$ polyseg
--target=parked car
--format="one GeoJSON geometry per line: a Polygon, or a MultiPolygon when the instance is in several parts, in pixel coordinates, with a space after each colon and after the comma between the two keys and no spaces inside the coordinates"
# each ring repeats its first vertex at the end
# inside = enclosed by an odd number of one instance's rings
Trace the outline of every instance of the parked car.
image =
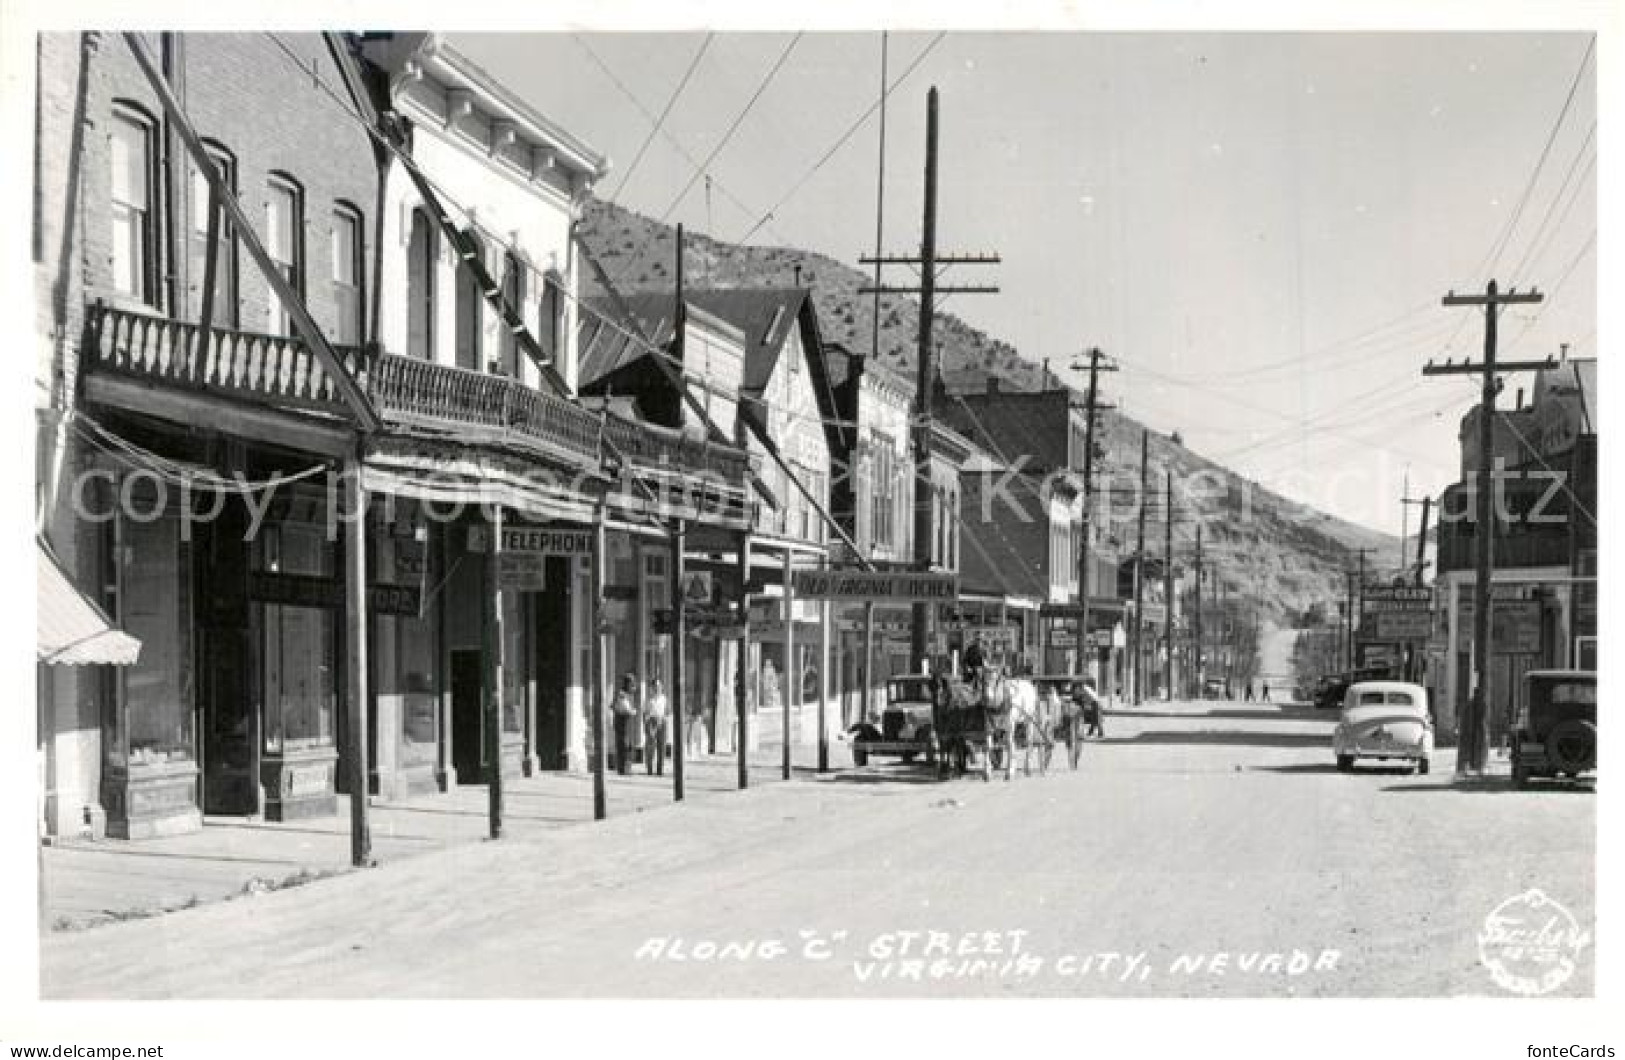
{"type": "Polygon", "coordinates": [[[1524,674],[1524,702],[1515,720],[1511,749],[1512,778],[1515,785],[1524,786],[1533,777],[1574,778],[1596,769],[1597,751],[1596,672],[1575,670],[1535,670],[1524,674]]]}
{"type": "Polygon", "coordinates": [[[1333,750],[1338,771],[1350,771],[1358,758],[1411,761],[1419,774],[1428,774],[1434,745],[1434,733],[1426,690],[1418,685],[1392,681],[1360,681],[1351,685],[1345,694],[1341,716],[1333,737],[1333,750]]]}
{"type": "Polygon", "coordinates": [[[1390,671],[1385,667],[1371,667],[1363,669],[1331,673],[1317,679],[1312,700],[1314,706],[1319,709],[1337,709],[1342,706],[1349,688],[1357,682],[1387,679],[1390,671]]]}
{"type": "Polygon", "coordinates": [[[854,765],[864,767],[872,755],[899,756],[905,763],[923,755],[928,761],[934,758],[933,707],[933,678],[921,674],[893,677],[887,684],[885,705],[880,714],[879,725],[866,721],[853,725],[848,731],[852,738],[854,765]]]}
{"type": "Polygon", "coordinates": [[[1209,678],[1204,681],[1202,689],[1203,698],[1214,699],[1226,699],[1226,683],[1220,678],[1209,678]]]}

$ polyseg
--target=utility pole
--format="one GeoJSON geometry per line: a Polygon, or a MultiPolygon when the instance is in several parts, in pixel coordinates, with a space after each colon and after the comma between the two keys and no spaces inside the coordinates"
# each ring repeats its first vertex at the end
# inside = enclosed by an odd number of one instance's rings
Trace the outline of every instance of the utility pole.
{"type": "Polygon", "coordinates": [[[1422,501],[1423,507],[1416,554],[1415,573],[1414,584],[1419,587],[1423,585],[1425,574],[1425,551],[1426,539],[1429,529],[1429,522],[1431,497],[1424,497],[1422,501]]]}
{"type": "Polygon", "coordinates": [[[1354,649],[1353,642],[1354,620],[1354,582],[1356,572],[1345,570],[1346,591],[1345,612],[1345,669],[1352,671],[1354,667],[1354,649]]]}
{"type": "MultiPolygon", "coordinates": [[[[1409,568],[1405,556],[1405,542],[1408,535],[1408,507],[1423,505],[1424,511],[1422,526],[1419,532],[1418,557],[1418,565],[1421,561],[1422,547],[1427,531],[1427,509],[1431,501],[1430,497],[1414,498],[1409,496],[1407,480],[1405,493],[1401,496],[1402,514],[1402,534],[1400,542],[1400,567],[1402,572],[1408,572],[1409,568]]],[[[1420,578],[1420,569],[1416,574],[1420,578]]]]}
{"type": "Polygon", "coordinates": [[[1137,533],[1135,557],[1133,665],[1134,701],[1137,706],[1143,701],[1143,680],[1144,676],[1143,653],[1143,596],[1146,510],[1148,503],[1147,486],[1148,464],[1148,431],[1142,430],[1139,506],[1137,517],[1137,533]]]}
{"type": "Polygon", "coordinates": [[[1487,760],[1489,683],[1491,679],[1491,583],[1493,576],[1494,505],[1492,496],[1494,463],[1493,420],[1499,383],[1497,371],[1525,371],[1557,367],[1552,357],[1543,362],[1511,362],[1498,366],[1496,358],[1498,311],[1503,305],[1540,303],[1544,296],[1533,290],[1519,294],[1514,287],[1503,295],[1492,278],[1484,295],[1457,295],[1451,290],[1442,301],[1443,306],[1483,306],[1485,314],[1484,360],[1478,364],[1469,362],[1424,365],[1423,375],[1480,374],[1482,383],[1479,428],[1479,461],[1477,484],[1475,599],[1473,650],[1474,685],[1461,730],[1457,772],[1463,774],[1481,774],[1487,760]]]}
{"type": "Polygon", "coordinates": [[[1165,470],[1165,633],[1167,664],[1165,699],[1172,702],[1175,674],[1174,616],[1175,602],[1173,535],[1174,508],[1171,470],[1165,470]]]}
{"type": "MultiPolygon", "coordinates": [[[[668,698],[672,748],[673,792],[674,802],[685,799],[685,735],[687,731],[684,663],[687,631],[684,596],[686,529],[684,520],[674,519],[670,533],[669,590],[670,607],[671,679],[672,685],[668,698]]],[[[676,231],[675,292],[673,351],[677,365],[686,366],[686,301],[684,271],[685,247],[684,225],[678,224],[676,231]]],[[[707,175],[707,193],[710,180],[707,175]]]]}
{"type": "Polygon", "coordinates": [[[1084,672],[1092,675],[1096,652],[1090,640],[1090,544],[1092,520],[1093,470],[1095,426],[1098,401],[1098,371],[1117,371],[1116,366],[1105,362],[1105,355],[1097,348],[1091,348],[1085,353],[1088,358],[1089,382],[1087,394],[1084,464],[1084,489],[1082,510],[1079,560],[1079,598],[1081,609],[1079,636],[1080,659],[1087,659],[1084,672]]]}
{"type": "Polygon", "coordinates": [[[1356,553],[1358,558],[1358,572],[1345,572],[1346,578],[1357,578],[1350,585],[1348,595],[1348,609],[1347,664],[1350,670],[1355,669],[1354,630],[1361,611],[1356,609],[1355,586],[1359,589],[1358,608],[1363,610],[1363,594],[1366,581],[1366,554],[1377,550],[1371,547],[1363,546],[1349,550],[1356,553]]]}
{"type": "MultiPolygon", "coordinates": [[[[914,491],[914,562],[921,571],[930,570],[934,535],[930,459],[934,391],[937,371],[933,333],[935,296],[939,293],[997,293],[997,286],[937,286],[937,269],[942,264],[997,264],[998,255],[938,255],[936,238],[938,137],[938,92],[934,85],[928,92],[923,226],[921,250],[917,257],[877,254],[860,258],[860,263],[876,265],[877,273],[883,264],[906,264],[919,268],[919,287],[892,287],[877,283],[858,292],[879,295],[886,294],[916,294],[919,298],[916,406],[913,429],[914,491]]],[[[929,629],[934,603],[922,601],[913,605],[910,645],[912,662],[916,665],[927,658],[929,645],[929,629]]]]}
{"type": "Polygon", "coordinates": [[[1200,521],[1196,527],[1195,550],[1195,570],[1194,649],[1194,676],[1196,697],[1201,698],[1203,691],[1203,646],[1202,601],[1203,564],[1202,555],[1202,526],[1200,521]]]}

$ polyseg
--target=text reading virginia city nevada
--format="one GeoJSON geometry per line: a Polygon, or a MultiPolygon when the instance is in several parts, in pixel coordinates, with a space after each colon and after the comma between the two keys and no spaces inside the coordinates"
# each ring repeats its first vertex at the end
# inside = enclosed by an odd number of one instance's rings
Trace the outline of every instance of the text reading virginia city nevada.
{"type": "MultiPolygon", "coordinates": [[[[1597,321],[1599,32],[1592,24],[1380,31],[624,28],[485,31],[31,29],[32,235],[37,741],[15,767],[36,797],[38,995],[46,1000],[344,998],[443,999],[1596,998],[1600,353],[1597,321]]],[[[1625,1046],[1504,1019],[1504,1050],[1625,1046]]]]}

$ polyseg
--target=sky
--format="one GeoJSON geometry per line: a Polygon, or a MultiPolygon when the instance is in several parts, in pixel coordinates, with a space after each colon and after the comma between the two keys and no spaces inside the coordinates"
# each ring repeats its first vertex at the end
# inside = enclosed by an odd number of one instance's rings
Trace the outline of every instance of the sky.
{"type": "MultiPolygon", "coordinates": [[[[1103,392],[1126,412],[1288,495],[1390,533],[1401,530],[1402,494],[1436,493],[1457,477],[1459,415],[1477,399],[1467,378],[1421,377],[1427,360],[1482,355],[1483,312],[1440,306],[1447,291],[1533,285],[1549,295],[1545,304],[1507,308],[1501,319],[1501,358],[1596,354],[1596,80],[1590,33],[931,32],[888,32],[883,246],[914,254],[920,245],[927,88],[940,90],[939,251],[998,252],[1003,264],[954,269],[954,281],[998,284],[1000,294],[950,297],[941,307],[1061,371],[1092,345],[1118,360],[1103,392]]],[[[553,119],[611,157],[613,168],[596,192],[625,206],[730,241],[808,247],[850,264],[874,249],[880,152],[878,110],[883,39],[877,32],[555,33],[450,34],[450,42],[553,119]]]]}

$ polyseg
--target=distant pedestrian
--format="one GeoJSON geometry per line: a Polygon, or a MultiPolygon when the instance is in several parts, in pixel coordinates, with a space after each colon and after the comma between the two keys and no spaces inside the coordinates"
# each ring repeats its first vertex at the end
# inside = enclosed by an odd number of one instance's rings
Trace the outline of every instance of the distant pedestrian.
{"type": "Polygon", "coordinates": [[[651,775],[663,775],[667,749],[670,738],[669,727],[668,700],[663,688],[663,682],[658,678],[653,678],[650,683],[648,696],[644,706],[643,719],[645,735],[645,763],[647,772],[651,775]]]}
{"type": "Polygon", "coordinates": [[[1266,681],[1262,686],[1262,701],[1270,701],[1270,690],[1269,685],[1266,681]]]}
{"type": "Polygon", "coordinates": [[[985,655],[981,638],[977,636],[966,650],[963,660],[964,678],[969,682],[974,682],[985,667],[985,655]]]}
{"type": "Polygon", "coordinates": [[[1086,677],[1074,687],[1076,699],[1082,710],[1083,720],[1086,726],[1085,737],[1103,738],[1103,710],[1101,701],[1095,689],[1094,679],[1086,677]]]}
{"type": "Polygon", "coordinates": [[[629,672],[622,677],[612,705],[614,731],[613,735],[616,759],[616,771],[623,776],[629,774],[631,752],[635,739],[635,731],[638,715],[636,700],[637,679],[633,673],[629,672]]]}
{"type": "Polygon", "coordinates": [[[1247,681],[1245,686],[1244,701],[1249,702],[1255,701],[1254,700],[1253,682],[1247,681]]]}

